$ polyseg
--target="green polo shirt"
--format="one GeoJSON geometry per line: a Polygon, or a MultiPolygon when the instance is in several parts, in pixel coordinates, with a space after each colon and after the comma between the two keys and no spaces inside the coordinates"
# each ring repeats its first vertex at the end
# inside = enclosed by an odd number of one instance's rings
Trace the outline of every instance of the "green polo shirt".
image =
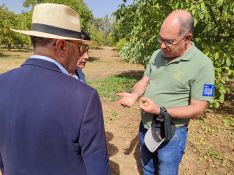
{"type": "MultiPolygon", "coordinates": [[[[214,70],[213,65],[211,60],[198,49],[193,44],[192,48],[187,51],[184,55],[175,59],[168,63],[166,58],[164,57],[161,49],[154,52],[145,71],[144,76],[150,77],[150,80],[144,95],[154,101],[159,106],[168,108],[175,107],[188,106],[191,98],[192,99],[210,101],[214,95],[214,70]]],[[[142,121],[145,128],[149,128],[152,120],[153,115],[148,113],[142,112],[142,121]]],[[[181,119],[173,118],[174,122],[177,124],[188,124],[190,119],[181,119]]]]}

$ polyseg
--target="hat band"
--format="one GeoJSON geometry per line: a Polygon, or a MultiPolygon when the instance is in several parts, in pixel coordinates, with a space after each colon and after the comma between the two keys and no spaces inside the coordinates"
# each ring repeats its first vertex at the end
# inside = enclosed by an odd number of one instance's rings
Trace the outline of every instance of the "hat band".
{"type": "Polygon", "coordinates": [[[73,38],[82,39],[81,34],[81,32],[78,32],[66,29],[61,28],[48,25],[44,24],[37,23],[33,23],[32,26],[32,30],[35,31],[41,32],[48,33],[61,36],[73,38]]]}

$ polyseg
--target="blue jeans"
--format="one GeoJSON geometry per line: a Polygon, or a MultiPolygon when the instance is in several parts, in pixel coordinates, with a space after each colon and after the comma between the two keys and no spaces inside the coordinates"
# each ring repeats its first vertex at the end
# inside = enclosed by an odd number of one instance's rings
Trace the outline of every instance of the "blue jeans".
{"type": "Polygon", "coordinates": [[[167,142],[163,142],[159,147],[154,153],[151,153],[147,148],[144,143],[144,139],[145,133],[148,131],[146,130],[141,121],[139,130],[140,144],[141,162],[143,169],[144,175],[177,175],[178,173],[179,165],[183,156],[186,145],[188,129],[186,126],[182,127],[176,128],[175,134],[171,140],[167,142]]]}

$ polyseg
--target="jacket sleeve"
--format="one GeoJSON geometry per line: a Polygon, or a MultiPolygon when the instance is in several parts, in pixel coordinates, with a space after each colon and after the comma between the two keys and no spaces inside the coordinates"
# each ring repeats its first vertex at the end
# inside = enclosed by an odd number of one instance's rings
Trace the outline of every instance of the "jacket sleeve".
{"type": "Polygon", "coordinates": [[[108,156],[106,142],[103,117],[102,108],[101,104],[100,99],[96,91],[93,91],[88,103],[83,119],[81,126],[79,139],[79,143],[81,148],[81,154],[83,158],[85,165],[87,173],[87,175],[110,175],[109,161],[108,156]]]}

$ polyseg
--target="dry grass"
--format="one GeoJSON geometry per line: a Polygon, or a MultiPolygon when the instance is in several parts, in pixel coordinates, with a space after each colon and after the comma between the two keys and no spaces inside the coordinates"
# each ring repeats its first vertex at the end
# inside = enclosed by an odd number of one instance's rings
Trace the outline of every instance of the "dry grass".
{"type": "Polygon", "coordinates": [[[5,50],[1,49],[3,50],[0,50],[1,55],[0,56],[0,73],[3,73],[7,71],[20,66],[32,53],[31,51],[23,52],[17,50],[13,50],[9,52],[10,51],[5,50]]]}

